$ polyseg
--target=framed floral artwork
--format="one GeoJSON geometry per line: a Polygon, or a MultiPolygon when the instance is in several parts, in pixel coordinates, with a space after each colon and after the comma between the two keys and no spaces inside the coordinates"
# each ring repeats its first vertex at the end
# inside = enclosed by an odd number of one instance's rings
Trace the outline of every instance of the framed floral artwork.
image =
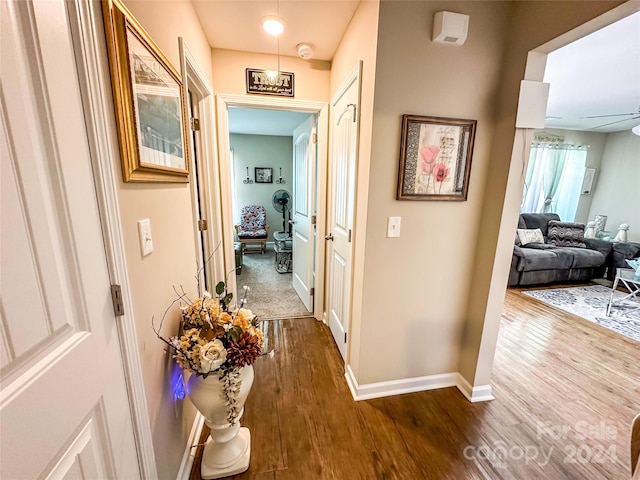
{"type": "Polygon", "coordinates": [[[408,115],[403,115],[402,120],[397,195],[397,200],[454,200],[463,201],[467,199],[469,179],[476,125],[476,120],[457,119],[408,115]]]}

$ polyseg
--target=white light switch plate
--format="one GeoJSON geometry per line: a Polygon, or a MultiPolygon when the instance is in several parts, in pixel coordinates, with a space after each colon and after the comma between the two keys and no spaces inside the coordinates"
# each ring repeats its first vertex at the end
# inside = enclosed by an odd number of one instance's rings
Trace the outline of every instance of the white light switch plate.
{"type": "Polygon", "coordinates": [[[153,244],[151,230],[150,219],[145,219],[138,221],[138,227],[139,237],[142,257],[150,254],[153,250],[153,244]]]}
{"type": "Polygon", "coordinates": [[[395,238],[400,237],[401,217],[388,217],[388,223],[387,238],[395,238]]]}

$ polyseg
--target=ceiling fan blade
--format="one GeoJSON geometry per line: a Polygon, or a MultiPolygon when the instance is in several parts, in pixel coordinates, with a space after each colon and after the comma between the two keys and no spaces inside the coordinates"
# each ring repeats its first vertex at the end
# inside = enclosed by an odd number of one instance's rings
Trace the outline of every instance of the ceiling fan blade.
{"type": "Polygon", "coordinates": [[[601,128],[619,123],[626,122],[632,120],[640,119],[640,114],[639,116],[633,117],[629,119],[625,119],[612,122],[601,125],[594,127],[593,127],[588,130],[593,130],[601,128]]]}
{"type": "Polygon", "coordinates": [[[625,116],[629,116],[638,115],[639,112],[634,112],[632,113],[626,113],[614,114],[602,115],[590,116],[578,117],[581,119],[605,118],[608,117],[625,116]]]}

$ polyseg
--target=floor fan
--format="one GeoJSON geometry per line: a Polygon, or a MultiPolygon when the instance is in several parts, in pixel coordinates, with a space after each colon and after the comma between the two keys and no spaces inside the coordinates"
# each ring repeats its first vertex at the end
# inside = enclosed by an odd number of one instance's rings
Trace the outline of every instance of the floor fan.
{"type": "Polygon", "coordinates": [[[272,203],[275,210],[282,214],[283,218],[283,224],[282,233],[286,233],[287,229],[286,230],[287,213],[291,207],[290,203],[291,195],[285,190],[281,189],[276,191],[273,195],[272,199],[272,203]]]}

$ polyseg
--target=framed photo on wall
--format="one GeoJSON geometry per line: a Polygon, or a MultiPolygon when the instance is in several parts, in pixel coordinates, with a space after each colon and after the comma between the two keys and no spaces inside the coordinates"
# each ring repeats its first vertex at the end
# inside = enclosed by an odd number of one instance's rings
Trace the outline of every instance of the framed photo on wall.
{"type": "Polygon", "coordinates": [[[269,167],[255,167],[255,183],[273,183],[273,169],[269,167]]]}
{"type": "Polygon", "coordinates": [[[466,200],[467,196],[476,124],[476,120],[456,119],[410,115],[403,115],[402,120],[397,195],[397,200],[466,200]]]}
{"type": "Polygon", "coordinates": [[[102,1],[113,94],[124,182],[189,182],[189,157],[186,101],[182,78],[162,52],[120,0],[102,1]]]}

